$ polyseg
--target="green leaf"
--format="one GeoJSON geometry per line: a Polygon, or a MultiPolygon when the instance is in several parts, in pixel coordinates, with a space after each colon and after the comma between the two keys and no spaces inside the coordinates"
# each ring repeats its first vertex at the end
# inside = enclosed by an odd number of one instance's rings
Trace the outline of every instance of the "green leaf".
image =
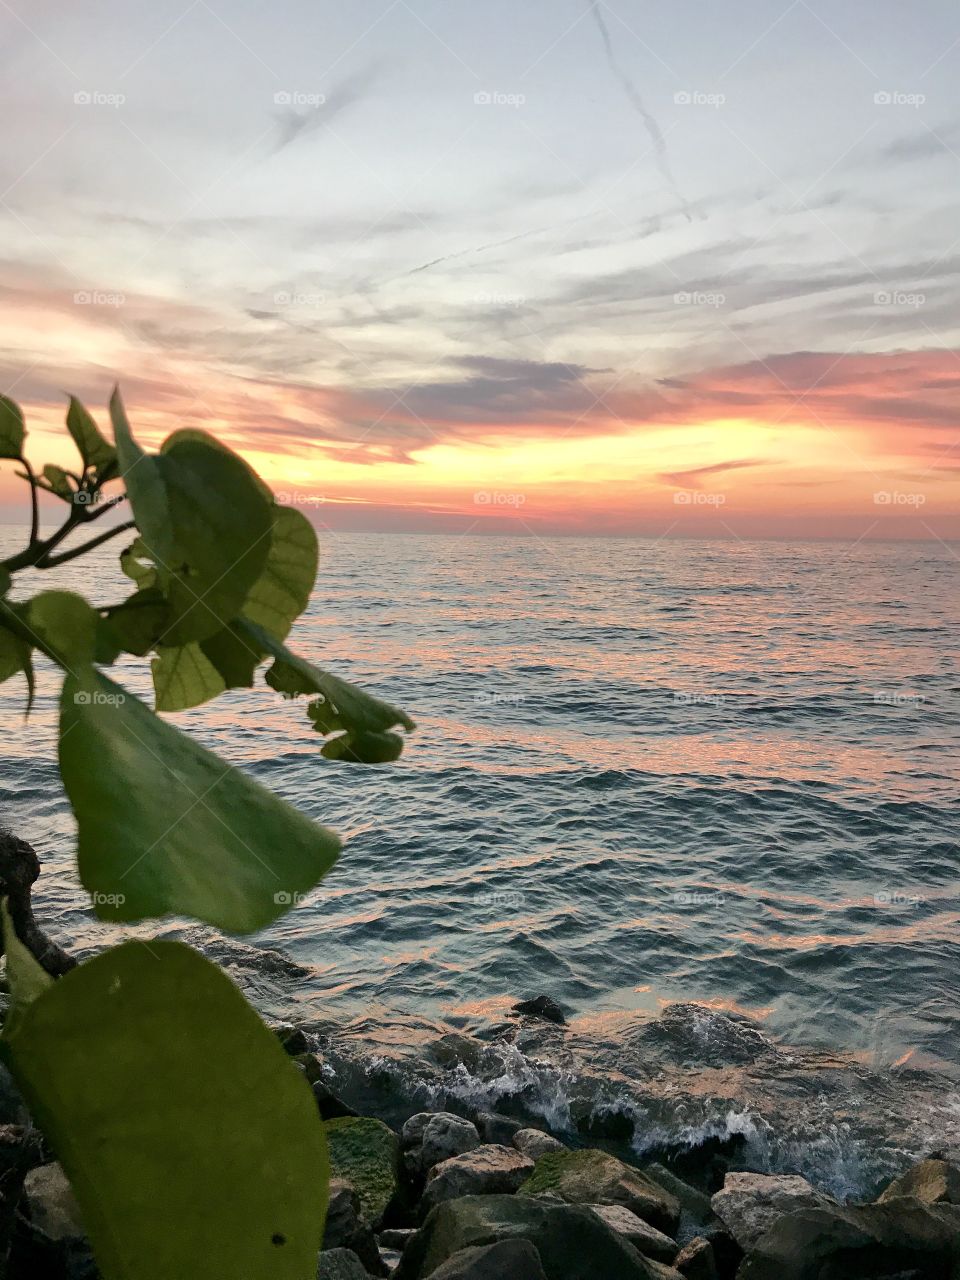
{"type": "Polygon", "coordinates": [[[40,483],[40,488],[45,488],[65,502],[73,503],[76,490],[71,484],[67,473],[64,469],[52,464],[45,464],[42,474],[46,483],[40,483]]]}
{"type": "Polygon", "coordinates": [[[120,554],[120,566],[123,573],[141,588],[156,587],[158,579],[157,569],[142,539],[138,537],[135,541],[120,554]]]}
{"type": "Polygon", "coordinates": [[[9,572],[4,568],[0,566],[0,596],[6,595],[10,588],[12,580],[9,572]]]}
{"type": "Polygon", "coordinates": [[[196,641],[177,647],[161,646],[151,664],[155,695],[156,711],[177,711],[194,707],[216,697],[226,689],[225,682],[196,641]]]}
{"type": "Polygon", "coordinates": [[[0,395],[0,458],[18,458],[22,456],[26,432],[22,410],[14,401],[5,396],[0,395]]]}
{"type": "Polygon", "coordinates": [[[234,624],[215,635],[201,642],[201,648],[222,678],[227,688],[252,687],[255,670],[264,652],[254,647],[251,637],[240,629],[239,624],[234,624]]]}
{"type": "Polygon", "coordinates": [[[114,657],[122,650],[142,657],[158,644],[163,637],[169,625],[169,607],[161,592],[154,587],[147,587],[137,592],[122,604],[107,611],[101,621],[100,634],[114,650],[114,657]]]}
{"type": "Polygon", "coordinates": [[[99,619],[97,614],[81,596],[62,591],[48,591],[40,594],[15,610],[22,619],[30,637],[36,645],[66,669],[85,665],[92,661],[99,619]]]}
{"type": "Polygon", "coordinates": [[[321,752],[329,758],[368,763],[379,763],[398,758],[402,751],[403,738],[390,731],[399,726],[412,732],[416,725],[402,710],[375,697],[297,656],[262,629],[242,620],[238,624],[266,652],[276,659],[266,674],[266,681],[274,689],[291,697],[320,694],[320,698],[309,703],[307,713],[318,732],[325,734],[340,730],[345,731],[345,739],[333,739],[321,752]]]}
{"type": "Polygon", "coordinates": [[[93,418],[81,403],[75,397],[71,396],[66,418],[66,425],[80,453],[85,468],[93,467],[102,472],[108,472],[115,468],[117,463],[117,451],[103,436],[93,418]]]}
{"type": "Polygon", "coordinates": [[[119,396],[115,391],[111,406],[121,467],[143,545],[157,568],[158,584],[171,604],[170,643],[180,645],[216,634],[236,616],[267,563],[273,521],[270,502],[246,462],[198,432],[178,433],[169,439],[157,456],[147,456],[133,440],[119,396]]]}
{"type": "Polygon", "coordinates": [[[310,1088],[280,1044],[218,967],[179,942],[126,942],[75,968],[34,1001],[5,1032],[6,1056],[33,1115],[60,1159],[75,1193],[103,1280],[307,1280],[315,1275],[325,1216],[329,1166],[324,1132],[310,1088]]]}
{"type": "Polygon", "coordinates": [[[54,980],[43,968],[17,935],[9,910],[8,900],[5,896],[0,904],[3,932],[3,947],[6,958],[6,972],[14,1004],[18,1011],[28,1005],[52,985],[54,980]]]}
{"type": "Polygon", "coordinates": [[[254,585],[243,606],[243,616],[262,627],[279,640],[285,640],[293,623],[305,610],[316,581],[318,562],[318,545],[316,531],[303,514],[290,507],[274,507],[271,543],[264,573],[254,585]]]}
{"type": "Polygon", "coordinates": [[[155,715],[133,695],[91,668],[65,681],[61,703],[60,765],[62,778],[79,826],[79,873],[101,919],[130,921],[168,913],[192,916],[229,932],[244,933],[262,928],[285,911],[295,897],[313,887],[336,860],[340,839],[155,715]]]}

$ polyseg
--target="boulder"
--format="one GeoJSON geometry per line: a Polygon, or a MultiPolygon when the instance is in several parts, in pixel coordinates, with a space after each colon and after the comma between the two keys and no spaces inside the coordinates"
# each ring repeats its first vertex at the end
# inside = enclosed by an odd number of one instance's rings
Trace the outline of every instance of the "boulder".
{"type": "Polygon", "coordinates": [[[586,1206],[598,1216],[613,1230],[625,1238],[644,1255],[661,1262],[672,1263],[677,1253],[677,1246],[674,1240],[642,1220],[630,1210],[621,1205],[606,1205],[599,1204],[586,1206]]]}
{"type": "Polygon", "coordinates": [[[324,1122],[329,1149],[332,1178],[349,1183],[358,1196],[362,1218],[372,1227],[379,1225],[388,1206],[398,1191],[399,1142],[396,1134],[384,1122],[368,1117],[341,1117],[324,1122]]]}
{"type": "Polygon", "coordinates": [[[928,1204],[943,1203],[960,1205],[960,1169],[943,1159],[932,1158],[923,1160],[889,1184],[879,1197],[877,1203],[883,1203],[897,1196],[912,1196],[928,1204]]]}
{"type": "Polygon", "coordinates": [[[517,1013],[550,1021],[560,1025],[565,1025],[566,1021],[564,1014],[557,1002],[547,995],[542,994],[533,998],[516,1003],[512,1006],[512,1010],[517,1013]]]}
{"type": "Polygon", "coordinates": [[[461,1251],[508,1240],[527,1240],[536,1248],[546,1280],[662,1280],[664,1276],[679,1280],[679,1274],[642,1255],[585,1206],[546,1203],[533,1198],[510,1195],[467,1196],[438,1205],[430,1213],[419,1231],[404,1251],[396,1276],[398,1280],[434,1280],[439,1267],[461,1251]]]}
{"type": "Polygon", "coordinates": [[[414,1228],[391,1228],[379,1232],[377,1238],[379,1244],[383,1247],[402,1251],[416,1233],[414,1228]]]}
{"type": "Polygon", "coordinates": [[[565,1150],[564,1144],[559,1141],[551,1135],[534,1128],[524,1128],[513,1134],[512,1142],[515,1148],[525,1155],[535,1161],[548,1152],[565,1150]]]}
{"type": "Polygon", "coordinates": [[[361,1216],[360,1199],[351,1184],[335,1178],[329,1183],[328,1204],[322,1247],[323,1251],[334,1251],[349,1250],[359,1258],[368,1272],[381,1275],[380,1255],[376,1239],[370,1226],[361,1216]]]}
{"type": "Polygon", "coordinates": [[[59,1242],[82,1240],[86,1236],[78,1204],[62,1166],[58,1163],[50,1163],[30,1170],[23,1179],[23,1191],[31,1224],[52,1241],[59,1242]]]}
{"type": "Polygon", "coordinates": [[[739,1246],[745,1250],[752,1248],[763,1234],[781,1217],[799,1210],[827,1207],[834,1203],[831,1198],[815,1189],[806,1179],[797,1175],[769,1175],[746,1172],[731,1172],[726,1175],[723,1188],[712,1196],[711,1208],[727,1227],[739,1246]]]}
{"type": "Polygon", "coordinates": [[[419,1151],[419,1167],[425,1173],[435,1165],[452,1157],[464,1154],[480,1146],[480,1136],[475,1125],[470,1122],[450,1113],[438,1113],[432,1117],[424,1128],[419,1151]]]}
{"type": "Polygon", "coordinates": [[[356,1116],[357,1112],[340,1099],[329,1087],[326,1082],[326,1074],[322,1060],[317,1055],[305,1052],[294,1055],[293,1059],[306,1077],[316,1100],[321,1118],[326,1120],[347,1116],[356,1116]]]}
{"type": "Polygon", "coordinates": [[[548,1152],[537,1161],[533,1174],[520,1188],[520,1195],[532,1195],[545,1191],[556,1192],[566,1203],[587,1204],[617,1204],[625,1206],[646,1222],[669,1234],[673,1234],[679,1221],[680,1207],[675,1197],[636,1169],[605,1152],[593,1148],[574,1151],[548,1152]]]}
{"type": "Polygon", "coordinates": [[[703,1237],[694,1237],[677,1255],[673,1262],[673,1267],[687,1280],[718,1280],[718,1273],[712,1243],[703,1237]]]}
{"type": "Polygon", "coordinates": [[[710,1197],[675,1174],[663,1164],[653,1163],[645,1167],[644,1172],[648,1177],[675,1197],[681,1206],[681,1215],[688,1215],[693,1222],[703,1225],[716,1220],[711,1205],[710,1197]]]}
{"type": "Polygon", "coordinates": [[[942,1280],[960,1274],[960,1207],[943,1203],[927,1204],[913,1197],[897,1196],[881,1204],[858,1206],[831,1205],[799,1211],[780,1217],[758,1241],[737,1272],[737,1280],[868,1280],[906,1276],[913,1280],[942,1280]]]}
{"type": "Polygon", "coordinates": [[[336,1248],[321,1252],[318,1259],[317,1280],[369,1280],[369,1276],[356,1254],[345,1248],[336,1248]]]}
{"type": "Polygon", "coordinates": [[[272,1029],[287,1053],[292,1056],[310,1053],[311,1049],[310,1042],[305,1032],[300,1028],[288,1023],[278,1023],[272,1029]]]}
{"type": "Polygon", "coordinates": [[[434,1119],[442,1116],[454,1121],[459,1121],[463,1118],[451,1112],[420,1112],[408,1118],[402,1126],[400,1137],[400,1145],[403,1150],[415,1147],[419,1147],[422,1142],[424,1132],[428,1124],[434,1119]]]}
{"type": "Polygon", "coordinates": [[[533,1244],[523,1239],[509,1239],[484,1246],[470,1248],[458,1251],[431,1274],[430,1280],[546,1280],[537,1250],[533,1244]]]}
{"type": "Polygon", "coordinates": [[[514,1135],[524,1127],[523,1123],[509,1116],[493,1112],[479,1112],[476,1117],[476,1125],[484,1143],[511,1145],[514,1135]]]}
{"type": "Polygon", "coordinates": [[[429,1175],[423,1197],[423,1203],[428,1209],[444,1201],[467,1195],[514,1193],[527,1179],[534,1170],[534,1162],[511,1147],[489,1144],[450,1158],[434,1166],[429,1175]]]}

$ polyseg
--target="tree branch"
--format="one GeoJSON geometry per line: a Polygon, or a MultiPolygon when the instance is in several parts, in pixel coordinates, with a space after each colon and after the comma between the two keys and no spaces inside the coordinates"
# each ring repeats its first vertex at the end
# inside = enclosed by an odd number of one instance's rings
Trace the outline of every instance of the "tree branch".
{"type": "Polygon", "coordinates": [[[25,469],[31,489],[31,527],[29,545],[34,546],[38,542],[39,522],[38,483],[37,478],[28,459],[22,455],[17,459],[25,469]]]}
{"type": "Polygon", "coordinates": [[[83,555],[122,533],[136,527],[136,522],[132,520],[114,527],[78,547],[54,556],[44,555],[36,564],[37,569],[47,569],[57,567],[83,555]]]}

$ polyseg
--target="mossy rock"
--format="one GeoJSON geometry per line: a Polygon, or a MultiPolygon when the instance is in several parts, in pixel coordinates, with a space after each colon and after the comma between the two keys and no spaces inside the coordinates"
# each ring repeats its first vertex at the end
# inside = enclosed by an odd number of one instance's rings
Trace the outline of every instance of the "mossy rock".
{"type": "Polygon", "coordinates": [[[399,1138],[383,1121],[367,1117],[344,1116],[327,1121],[324,1125],[328,1142],[332,1177],[349,1183],[359,1196],[362,1217],[373,1226],[378,1225],[398,1188],[399,1138]]]}
{"type": "Polygon", "coordinates": [[[624,1163],[608,1153],[595,1149],[547,1152],[537,1161],[533,1172],[520,1188],[518,1194],[531,1197],[550,1192],[571,1204],[619,1204],[629,1209],[651,1225],[670,1234],[675,1230],[679,1219],[680,1206],[676,1198],[668,1191],[633,1167],[624,1163]]]}

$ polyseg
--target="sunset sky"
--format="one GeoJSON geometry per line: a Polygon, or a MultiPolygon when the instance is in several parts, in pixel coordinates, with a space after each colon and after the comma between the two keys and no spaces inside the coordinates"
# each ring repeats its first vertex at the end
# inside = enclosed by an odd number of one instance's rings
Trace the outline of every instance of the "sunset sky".
{"type": "MultiPolygon", "coordinates": [[[[486,0],[356,0],[355,4],[161,0],[147,7],[102,0],[0,0],[2,354],[0,388],[25,405],[38,464],[70,457],[54,438],[71,390],[101,419],[115,379],[143,442],[156,444],[177,425],[204,426],[242,451],[287,500],[301,502],[320,527],[420,531],[749,536],[960,538],[960,9],[944,2],[727,0],[723,6],[685,0],[486,0]]],[[[14,519],[21,504],[9,467],[0,479],[3,519],[14,519]]]]}

